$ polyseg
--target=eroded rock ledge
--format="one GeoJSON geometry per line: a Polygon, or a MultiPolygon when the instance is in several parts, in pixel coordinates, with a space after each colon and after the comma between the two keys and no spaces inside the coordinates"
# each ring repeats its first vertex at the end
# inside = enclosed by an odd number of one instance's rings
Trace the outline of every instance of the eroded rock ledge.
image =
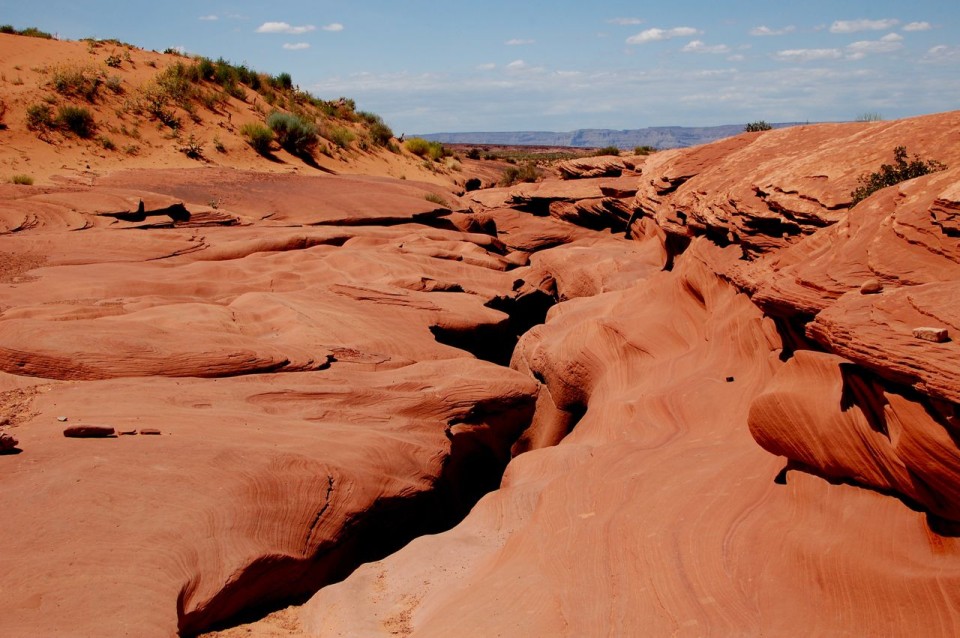
{"type": "Polygon", "coordinates": [[[0,559],[0,582],[12,613],[0,618],[4,634],[194,634],[244,612],[303,597],[375,558],[288,615],[290,635],[637,635],[956,634],[960,596],[960,547],[952,530],[960,519],[957,343],[915,339],[916,326],[940,326],[958,335],[958,181],[960,112],[897,122],[803,127],[740,136],[695,149],[658,153],[604,178],[581,166],[570,181],[474,192],[444,210],[424,199],[425,185],[360,178],[268,178],[250,174],[170,171],[121,174],[81,193],[48,192],[1,207],[4,282],[0,287],[0,396],[19,416],[7,426],[24,452],[2,458],[0,534],[10,541],[0,559]],[[900,144],[952,168],[881,192],[848,211],[856,176],[883,161],[900,144]],[[161,429],[163,436],[66,440],[58,414],[74,422],[161,429]],[[470,509],[462,524],[393,551],[410,537],[449,526],[470,509]],[[149,215],[181,203],[191,220],[149,215]],[[218,188],[231,195],[206,211],[218,188]]]}

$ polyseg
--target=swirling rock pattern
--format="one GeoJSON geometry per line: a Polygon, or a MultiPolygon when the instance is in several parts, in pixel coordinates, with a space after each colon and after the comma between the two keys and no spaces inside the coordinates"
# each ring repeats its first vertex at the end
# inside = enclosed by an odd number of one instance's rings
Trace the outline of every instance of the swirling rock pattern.
{"type": "Polygon", "coordinates": [[[657,153],[609,178],[608,159],[592,160],[561,181],[471,192],[443,207],[425,199],[432,185],[358,177],[264,176],[236,171],[141,171],[116,174],[92,186],[45,190],[0,207],[0,410],[16,414],[1,424],[23,452],[0,457],[2,635],[163,635],[199,633],[246,610],[312,597],[307,603],[225,636],[954,635],[960,632],[960,471],[957,342],[916,339],[915,327],[940,327],[959,335],[960,190],[957,186],[959,112],[895,122],[809,126],[739,136],[698,148],[657,153]],[[850,210],[850,194],[859,175],[886,160],[897,144],[951,168],[877,193],[850,210]],[[127,431],[160,430],[160,436],[85,440],[64,439],[57,415],[127,431]]]}
{"type": "Polygon", "coordinates": [[[946,142],[960,127],[958,112],[869,127],[859,125],[802,127],[769,135],[746,135],[691,150],[657,153],[644,163],[632,236],[652,267],[621,278],[603,266],[617,251],[602,247],[602,256],[561,259],[566,247],[533,255],[537,284],[567,291],[542,324],[521,339],[510,366],[542,382],[532,423],[518,442],[500,489],[482,500],[463,523],[447,533],[417,540],[385,560],[361,567],[345,582],[322,589],[299,613],[305,635],[797,635],[954,635],[960,603],[960,548],[956,540],[958,484],[956,344],[917,340],[911,330],[919,324],[956,328],[956,173],[952,169],[879,192],[848,213],[849,191],[873,160],[879,165],[900,142],[927,157],[957,162],[946,142]],[[882,282],[880,294],[861,295],[860,286],[872,277],[882,282]],[[689,247],[670,243],[678,235],[693,239],[689,247]]]}

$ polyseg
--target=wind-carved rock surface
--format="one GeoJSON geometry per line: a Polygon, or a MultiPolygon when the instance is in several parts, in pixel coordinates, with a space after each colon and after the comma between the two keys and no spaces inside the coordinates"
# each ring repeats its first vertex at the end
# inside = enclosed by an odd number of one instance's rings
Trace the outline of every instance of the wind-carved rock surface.
{"type": "Polygon", "coordinates": [[[12,427],[23,453],[3,458],[0,588],[11,611],[0,618],[3,635],[163,635],[195,633],[251,608],[307,595],[367,559],[446,524],[498,481],[512,445],[532,417],[537,382],[438,341],[436,334],[482,337],[510,348],[509,316],[487,303],[517,297],[506,244],[488,235],[462,232],[425,198],[423,186],[370,181],[365,196],[348,197],[364,178],[268,179],[252,174],[229,174],[236,226],[149,226],[101,214],[169,206],[171,196],[191,215],[218,185],[189,171],[133,173],[112,178],[143,199],[94,189],[56,191],[17,200],[4,216],[13,232],[0,238],[11,269],[0,293],[0,364],[4,388],[38,388],[29,405],[11,404],[29,418],[12,427]],[[158,429],[162,436],[80,440],[62,436],[64,413],[73,424],[94,423],[124,431],[158,429]],[[45,221],[27,228],[17,221],[25,216],[45,221]]]}
{"type": "Polygon", "coordinates": [[[542,382],[533,422],[516,446],[500,490],[489,495],[452,531],[423,539],[319,592],[301,612],[306,635],[651,635],[861,633],[952,635],[959,628],[951,618],[960,606],[960,552],[950,520],[957,520],[958,492],[956,377],[946,358],[960,355],[954,342],[937,344],[913,338],[914,323],[954,325],[957,239],[950,234],[957,206],[950,171],[886,190],[847,213],[855,177],[878,166],[898,143],[950,165],[956,152],[940,142],[959,130],[957,113],[872,127],[860,125],[813,127],[734,139],[687,151],[657,153],[644,164],[632,234],[651,265],[619,280],[601,274],[616,252],[604,247],[594,256],[561,261],[562,248],[533,256],[542,280],[558,285],[592,262],[591,284],[574,286],[520,342],[510,366],[542,382]],[[859,286],[874,276],[884,283],[879,295],[862,295],[859,286]]]}
{"type": "Polygon", "coordinates": [[[19,453],[0,456],[1,590],[9,613],[0,616],[0,634],[188,635],[313,595],[307,602],[223,636],[836,635],[956,635],[960,630],[960,486],[958,342],[917,339],[920,326],[957,335],[960,189],[960,112],[895,122],[808,126],[737,137],[693,149],[655,153],[615,177],[595,177],[587,165],[565,180],[470,192],[445,207],[426,201],[427,184],[358,177],[308,178],[222,171],[147,171],[116,174],[91,187],[13,194],[0,210],[0,409],[15,415],[1,427],[18,440],[19,453]],[[950,168],[879,192],[849,209],[857,177],[888,161],[898,144],[950,168]],[[58,417],[128,430],[159,429],[161,436],[66,439],[58,417]],[[191,218],[151,216],[180,204],[191,218]],[[230,224],[189,225],[201,212],[230,224]]]}

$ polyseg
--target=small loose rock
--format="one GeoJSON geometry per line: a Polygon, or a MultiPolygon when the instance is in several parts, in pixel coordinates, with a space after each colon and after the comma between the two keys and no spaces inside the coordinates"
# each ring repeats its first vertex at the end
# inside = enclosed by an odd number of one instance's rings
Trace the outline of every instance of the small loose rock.
{"type": "Polygon", "coordinates": [[[140,435],[160,435],[162,434],[159,429],[151,428],[144,428],[140,430],[140,435]]]}
{"type": "Polygon", "coordinates": [[[19,443],[17,439],[11,435],[4,433],[0,433],[0,452],[11,450],[17,447],[18,443],[19,443]]]}
{"type": "Polygon", "coordinates": [[[107,426],[85,425],[79,425],[66,428],[63,432],[64,436],[70,438],[107,438],[116,436],[115,428],[107,426]]]}
{"type": "Polygon", "coordinates": [[[949,334],[946,328],[923,327],[913,328],[913,333],[914,337],[920,339],[938,343],[942,343],[949,340],[949,334]]]}
{"type": "Polygon", "coordinates": [[[64,416],[58,416],[57,419],[58,422],[66,422],[68,421],[68,417],[64,416]]]}
{"type": "Polygon", "coordinates": [[[878,280],[874,279],[869,279],[862,284],[860,288],[860,293],[864,295],[871,294],[877,294],[882,292],[883,288],[882,284],[878,280]]]}

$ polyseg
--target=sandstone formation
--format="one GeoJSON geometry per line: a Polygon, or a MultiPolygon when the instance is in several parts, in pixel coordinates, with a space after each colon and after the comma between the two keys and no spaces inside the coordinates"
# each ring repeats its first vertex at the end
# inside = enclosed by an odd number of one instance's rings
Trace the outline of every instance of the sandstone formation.
{"type": "MultiPolygon", "coordinates": [[[[18,440],[23,452],[0,456],[2,635],[192,635],[221,628],[223,636],[956,635],[960,608],[960,367],[960,283],[960,146],[960,111],[896,122],[809,126],[752,134],[623,163],[617,178],[579,164],[559,180],[431,198],[437,184],[372,176],[278,175],[224,168],[118,170],[82,183],[0,188],[0,441],[18,440]],[[850,190],[900,144],[949,168],[881,191],[850,209],[850,190]],[[63,436],[67,414],[71,429],[99,425],[124,436],[83,442],[63,436]],[[242,628],[223,628],[293,603],[302,603],[242,628]]],[[[609,158],[587,163],[610,175],[609,158]]]]}

